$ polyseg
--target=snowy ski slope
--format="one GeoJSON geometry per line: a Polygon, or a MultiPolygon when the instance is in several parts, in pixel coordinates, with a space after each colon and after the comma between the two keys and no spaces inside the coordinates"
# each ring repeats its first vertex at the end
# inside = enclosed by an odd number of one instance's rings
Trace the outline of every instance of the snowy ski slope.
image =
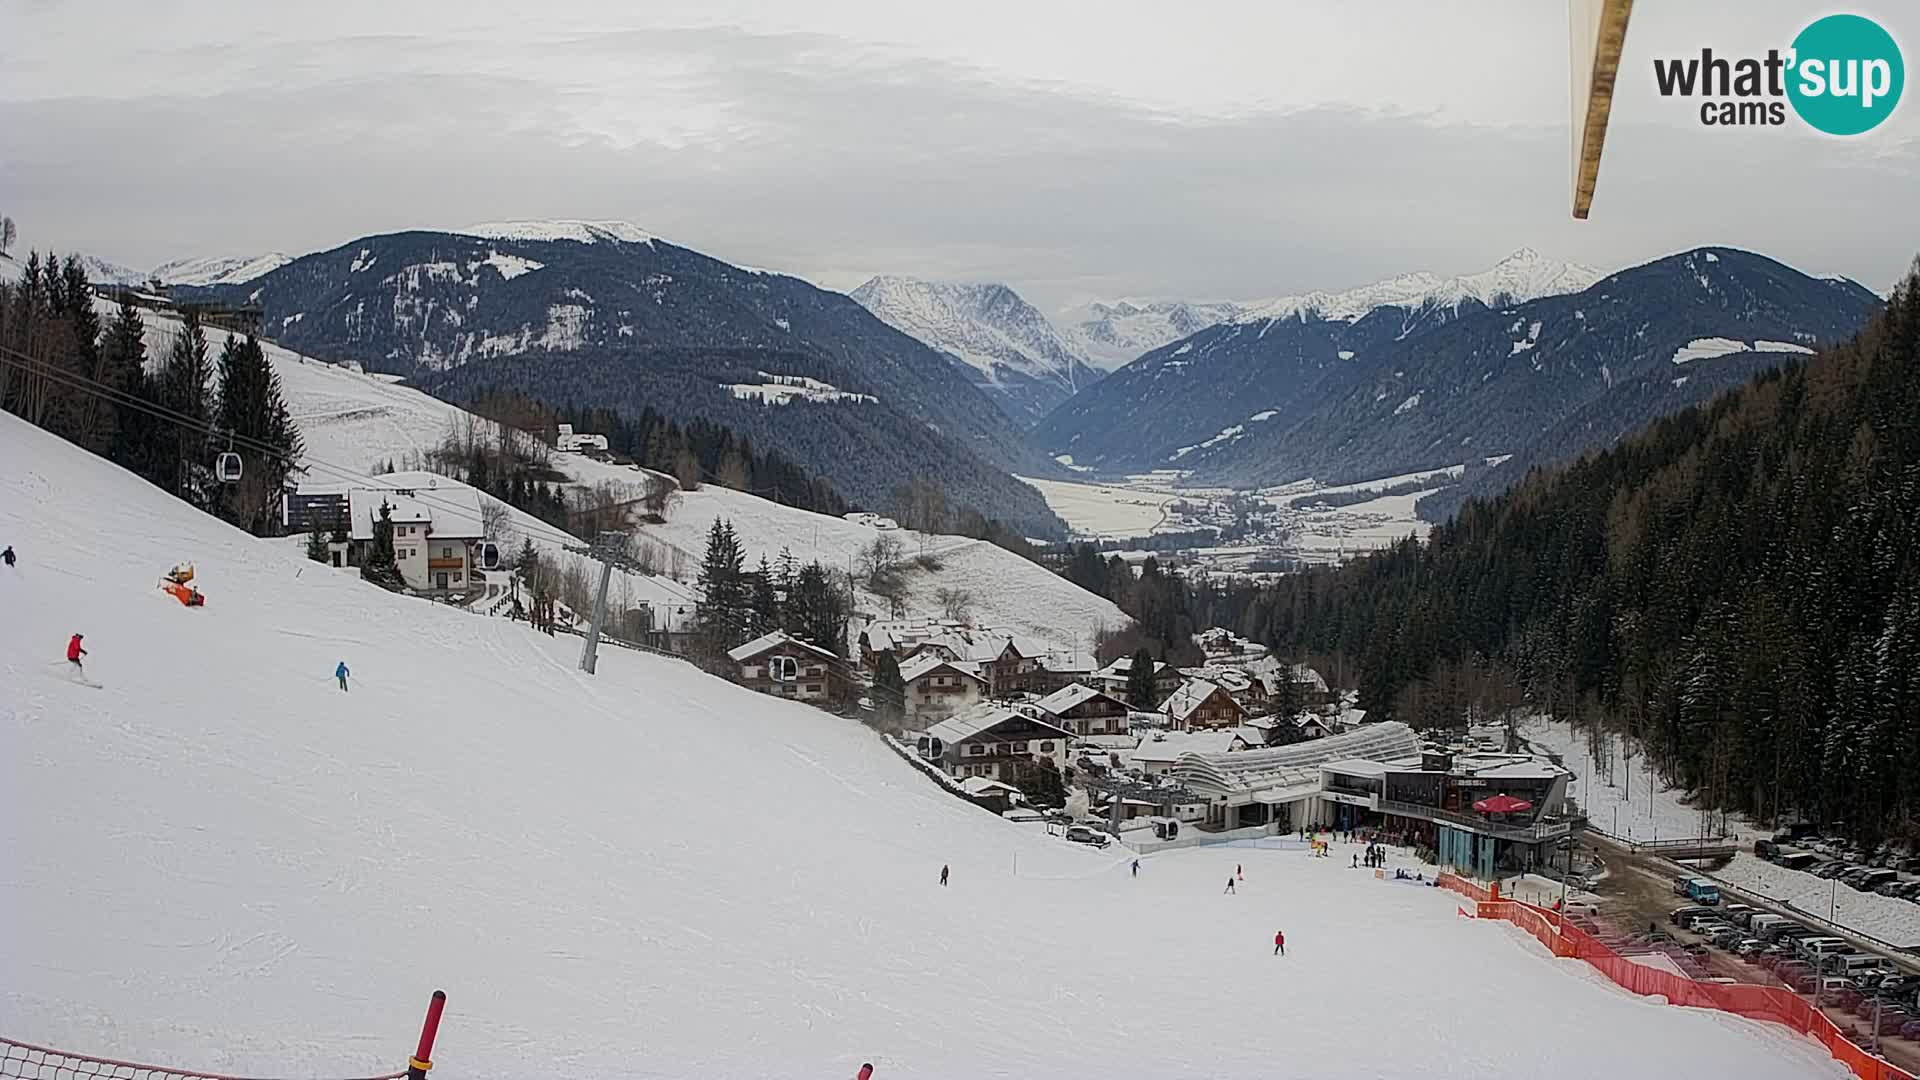
{"type": "Polygon", "coordinates": [[[1149,858],[1135,881],[1120,858],[1079,849],[952,800],[850,721],[734,688],[674,661],[609,649],[595,678],[574,670],[575,641],[389,594],[203,517],[114,467],[0,414],[0,537],[22,556],[0,583],[0,1032],[29,1042],[212,1070],[292,1077],[361,1074],[400,1066],[430,988],[451,994],[435,1062],[445,1077],[838,1077],[871,1060],[881,1077],[1490,1077],[1550,1071],[1559,1080],[1645,1075],[1775,1077],[1842,1076],[1815,1045],[1746,1020],[1661,1006],[1612,989],[1502,925],[1457,919],[1451,894],[1375,880],[1289,848],[1190,849],[1149,858]],[[161,567],[193,558],[209,604],[189,611],[154,588],[161,567]],[[89,687],[69,679],[60,648],[74,630],[87,633],[89,687]],[[350,695],[328,679],[341,658],[356,672],[350,695]],[[1220,895],[1233,863],[1247,867],[1239,895],[1220,895]],[[1285,928],[1290,956],[1270,956],[1272,931],[1285,928]]]}

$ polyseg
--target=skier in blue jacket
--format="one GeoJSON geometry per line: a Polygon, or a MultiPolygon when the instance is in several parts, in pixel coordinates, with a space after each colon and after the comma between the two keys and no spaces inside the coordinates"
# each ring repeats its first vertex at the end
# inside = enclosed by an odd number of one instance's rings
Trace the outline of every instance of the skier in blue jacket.
{"type": "Polygon", "coordinates": [[[339,663],[334,674],[338,682],[339,687],[343,692],[348,690],[348,679],[350,672],[343,659],[339,663]]]}

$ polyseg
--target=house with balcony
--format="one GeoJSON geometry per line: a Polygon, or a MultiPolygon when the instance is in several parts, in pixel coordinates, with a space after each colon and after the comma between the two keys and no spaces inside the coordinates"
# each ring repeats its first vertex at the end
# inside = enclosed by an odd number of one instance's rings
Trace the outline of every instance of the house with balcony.
{"type": "Polygon", "coordinates": [[[909,727],[922,728],[977,705],[988,696],[988,683],[976,664],[967,661],[951,660],[938,653],[928,652],[915,656],[900,667],[905,694],[901,715],[909,727]]]}
{"type": "Polygon", "coordinates": [[[398,473],[380,477],[377,484],[355,485],[345,492],[348,514],[347,565],[360,566],[373,543],[373,526],[386,512],[393,526],[392,541],[396,563],[405,586],[415,591],[438,594],[461,593],[484,588],[484,573],[479,566],[480,548],[486,539],[481,508],[482,494],[467,485],[428,473],[398,473]]]}
{"type": "Polygon", "coordinates": [[[1176,730],[1219,729],[1239,728],[1248,718],[1248,710],[1219,684],[1201,679],[1190,679],[1179,687],[1160,707],[1169,728],[1176,730]]]}
{"type": "Polygon", "coordinates": [[[1072,732],[1077,736],[1128,736],[1131,730],[1130,711],[1125,702],[1105,692],[1080,683],[1073,683],[1040,699],[1036,705],[1049,721],[1072,732]]]}
{"type": "MultiPolygon", "coordinates": [[[[1091,675],[1089,684],[1117,698],[1127,701],[1127,688],[1132,665],[1131,657],[1121,656],[1091,675]]],[[[1154,706],[1158,706],[1178,690],[1185,678],[1178,669],[1162,661],[1154,661],[1154,706]]]]}
{"type": "Polygon", "coordinates": [[[916,749],[923,759],[937,763],[948,775],[961,779],[978,776],[1016,784],[1022,766],[1047,757],[1058,763],[1064,760],[1071,732],[1040,719],[986,702],[931,726],[914,738],[916,749]]]}
{"type": "Polygon", "coordinates": [[[729,650],[727,655],[734,668],[735,682],[757,692],[793,700],[822,703],[833,699],[836,683],[843,678],[838,672],[839,658],[829,650],[798,639],[780,631],[774,631],[729,650]]]}

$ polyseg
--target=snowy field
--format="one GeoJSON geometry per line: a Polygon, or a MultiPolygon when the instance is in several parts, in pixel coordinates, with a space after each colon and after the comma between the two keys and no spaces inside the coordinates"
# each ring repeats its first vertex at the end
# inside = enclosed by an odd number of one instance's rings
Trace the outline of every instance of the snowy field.
{"type": "MultiPolygon", "coordinates": [[[[975,625],[1018,631],[1057,649],[1092,651],[1094,632],[1101,627],[1121,628],[1131,620],[1112,602],[1084,590],[1051,571],[986,542],[964,537],[925,534],[903,529],[884,530],[790,507],[712,484],[684,493],[665,525],[642,525],[638,531],[695,553],[704,551],[707,532],[716,516],[732,522],[752,566],[763,554],[771,561],[786,547],[803,563],[818,559],[825,567],[859,571],[860,553],[883,534],[898,539],[908,560],[925,554],[937,562],[938,569],[908,571],[907,616],[938,617],[943,613],[936,595],[941,588],[965,591],[972,597],[970,613],[975,625]]],[[[887,616],[886,602],[861,590],[857,610],[887,616]]]]}
{"type": "Polygon", "coordinates": [[[574,642],[386,593],[234,531],[10,416],[0,416],[0,532],[22,559],[0,575],[0,889],[8,919],[0,944],[0,1032],[33,1043],[228,1072],[283,1076],[366,1074],[402,1065],[429,989],[451,995],[435,1061],[445,1076],[831,1077],[874,1061],[878,1077],[1421,1077],[1462,1080],[1550,1071],[1557,1080],[1640,1076],[1843,1077],[1822,1049],[1779,1028],[1627,996],[1505,926],[1457,918],[1451,893],[1374,879],[1287,848],[1188,849],[1150,858],[1136,881],[1121,858],[1069,846],[951,799],[854,723],[737,689],[669,660],[609,649],[595,678],[573,669],[574,642]],[[159,570],[180,555],[196,560],[209,605],[183,609],[153,587],[159,570]],[[88,631],[88,685],[72,681],[59,656],[71,631],[88,631]],[[350,695],[328,679],[341,658],[356,672],[350,695]],[[1238,895],[1220,894],[1233,862],[1247,869],[1238,895]],[[1287,930],[1289,956],[1270,956],[1274,929],[1287,930]]]}
{"type": "Polygon", "coordinates": [[[1716,877],[1738,886],[1897,946],[1920,947],[1920,906],[1903,900],[1861,892],[1805,872],[1787,869],[1743,851],[1726,868],[1713,872],[1716,877]]]}
{"type": "MultiPolygon", "coordinates": [[[[1655,775],[1650,782],[1645,758],[1637,755],[1631,761],[1633,772],[1629,781],[1627,760],[1621,756],[1623,738],[1610,732],[1596,754],[1585,733],[1575,733],[1568,724],[1537,717],[1527,721],[1520,734],[1536,750],[1559,755],[1563,763],[1577,775],[1568,790],[1596,830],[1630,840],[1647,841],[1692,837],[1721,835],[1723,815],[1717,811],[1705,813],[1684,801],[1688,792],[1668,786],[1655,775]]],[[[1725,815],[1725,831],[1749,839],[1759,830],[1738,814],[1725,815]]]]}
{"type": "Polygon", "coordinates": [[[1124,538],[1148,535],[1168,523],[1164,508],[1178,497],[1172,493],[1139,487],[1106,485],[1020,477],[1024,482],[1038,490],[1049,506],[1076,535],[1106,538],[1124,538]]]}

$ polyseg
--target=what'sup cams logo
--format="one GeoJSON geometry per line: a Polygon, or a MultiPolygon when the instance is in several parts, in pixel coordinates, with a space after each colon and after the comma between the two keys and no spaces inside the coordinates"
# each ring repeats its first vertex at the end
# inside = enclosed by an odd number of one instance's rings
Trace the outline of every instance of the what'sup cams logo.
{"type": "Polygon", "coordinates": [[[1813,129],[1835,136],[1855,136],[1870,131],[1889,117],[1899,102],[1904,84],[1904,66],[1898,44],[1880,24],[1859,15],[1839,14],[1823,17],[1801,30],[1787,50],[1769,49],[1764,57],[1728,58],[1703,47],[1698,57],[1654,59],[1655,82],[1661,97],[1700,98],[1699,123],[1708,126],[1777,126],[1785,124],[1788,107],[1813,129]]]}

